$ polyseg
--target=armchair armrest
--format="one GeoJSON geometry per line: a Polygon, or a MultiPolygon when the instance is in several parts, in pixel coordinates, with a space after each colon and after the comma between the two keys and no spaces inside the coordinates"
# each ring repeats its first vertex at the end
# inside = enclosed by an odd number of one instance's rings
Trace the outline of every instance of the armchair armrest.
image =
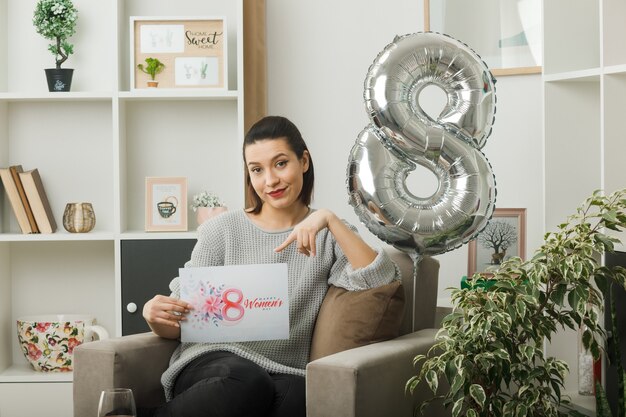
{"type": "Polygon", "coordinates": [[[89,417],[97,415],[97,408],[101,391],[108,388],[132,388],[137,406],[145,407],[156,406],[165,402],[164,392],[160,382],[161,375],[168,366],[171,355],[179,344],[177,340],[164,339],[150,332],[86,343],[74,349],[74,371],[73,375],[74,417],[89,417]]]}
{"type": "MultiPolygon", "coordinates": [[[[405,384],[416,372],[412,365],[413,358],[418,354],[425,354],[433,344],[437,329],[425,329],[391,340],[344,351],[318,359],[308,364],[306,387],[307,417],[378,417],[382,416],[411,417],[415,408],[421,401],[432,397],[432,393],[426,384],[420,384],[413,395],[405,392],[405,384]]],[[[432,402],[427,411],[427,415],[435,417],[449,416],[450,412],[439,403],[432,402]]]]}

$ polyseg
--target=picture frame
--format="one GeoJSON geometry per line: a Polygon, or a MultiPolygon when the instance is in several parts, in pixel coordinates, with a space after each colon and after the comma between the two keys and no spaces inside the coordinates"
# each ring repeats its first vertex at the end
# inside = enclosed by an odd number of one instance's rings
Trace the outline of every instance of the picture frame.
{"type": "Polygon", "coordinates": [[[493,270],[498,268],[501,263],[508,258],[518,256],[524,261],[526,256],[526,208],[496,208],[487,226],[476,238],[469,242],[468,261],[468,277],[472,277],[477,272],[486,277],[493,276],[493,270]]]}
{"type": "Polygon", "coordinates": [[[424,0],[424,30],[447,34],[466,44],[476,52],[485,62],[494,76],[537,74],[542,73],[542,0],[522,0],[515,2],[495,0],[439,0],[435,1],[424,0]]]}
{"type": "Polygon", "coordinates": [[[146,65],[145,58],[156,58],[166,66],[154,79],[159,82],[158,89],[211,89],[226,90],[228,86],[228,46],[226,18],[222,16],[186,17],[170,17],[130,16],[130,85],[131,91],[151,88],[147,84],[151,77],[137,68],[138,64],[146,65]]]}
{"type": "Polygon", "coordinates": [[[146,186],[145,201],[145,231],[188,231],[187,198],[187,178],[183,177],[146,177],[145,182],[146,186]]]}

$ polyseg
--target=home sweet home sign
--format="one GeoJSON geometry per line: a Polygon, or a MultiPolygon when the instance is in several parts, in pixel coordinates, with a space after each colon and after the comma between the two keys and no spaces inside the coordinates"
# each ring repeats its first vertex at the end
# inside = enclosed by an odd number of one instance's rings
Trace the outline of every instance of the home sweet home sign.
{"type": "Polygon", "coordinates": [[[227,35],[225,18],[221,17],[201,18],[197,17],[181,18],[145,17],[131,17],[131,89],[139,89],[148,88],[147,81],[151,80],[151,76],[140,70],[137,64],[143,64],[145,69],[147,58],[155,58],[164,64],[163,70],[156,75],[155,80],[159,82],[158,88],[205,88],[228,89],[227,70],[227,35]]]}

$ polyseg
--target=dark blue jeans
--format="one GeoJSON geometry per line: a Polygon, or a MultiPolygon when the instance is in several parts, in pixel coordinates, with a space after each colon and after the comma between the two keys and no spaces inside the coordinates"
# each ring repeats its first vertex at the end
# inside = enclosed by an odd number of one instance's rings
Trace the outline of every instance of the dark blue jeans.
{"type": "Polygon", "coordinates": [[[283,374],[271,374],[254,363],[229,352],[212,352],[199,357],[186,366],[177,378],[174,389],[174,398],[169,402],[155,411],[154,417],[302,417],[306,417],[305,392],[305,377],[283,374]]]}

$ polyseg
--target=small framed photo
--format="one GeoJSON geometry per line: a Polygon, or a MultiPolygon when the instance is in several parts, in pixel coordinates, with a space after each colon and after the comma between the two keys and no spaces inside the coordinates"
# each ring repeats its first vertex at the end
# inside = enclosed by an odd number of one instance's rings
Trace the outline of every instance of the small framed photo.
{"type": "Polygon", "coordinates": [[[184,177],[146,177],[146,200],[145,231],[188,231],[187,208],[187,179],[184,177]]]}
{"type": "Polygon", "coordinates": [[[152,81],[151,76],[138,68],[138,64],[142,64],[146,69],[146,59],[156,59],[165,66],[155,76],[154,81],[158,81],[158,89],[199,88],[228,89],[227,64],[227,30],[225,17],[145,17],[131,16],[130,21],[130,47],[131,55],[130,60],[131,90],[154,88],[148,86],[148,81],[152,81]]]}
{"type": "Polygon", "coordinates": [[[519,257],[525,261],[526,208],[496,208],[491,219],[485,229],[473,240],[469,244],[468,278],[477,273],[490,277],[503,261],[512,257],[519,257]]]}

